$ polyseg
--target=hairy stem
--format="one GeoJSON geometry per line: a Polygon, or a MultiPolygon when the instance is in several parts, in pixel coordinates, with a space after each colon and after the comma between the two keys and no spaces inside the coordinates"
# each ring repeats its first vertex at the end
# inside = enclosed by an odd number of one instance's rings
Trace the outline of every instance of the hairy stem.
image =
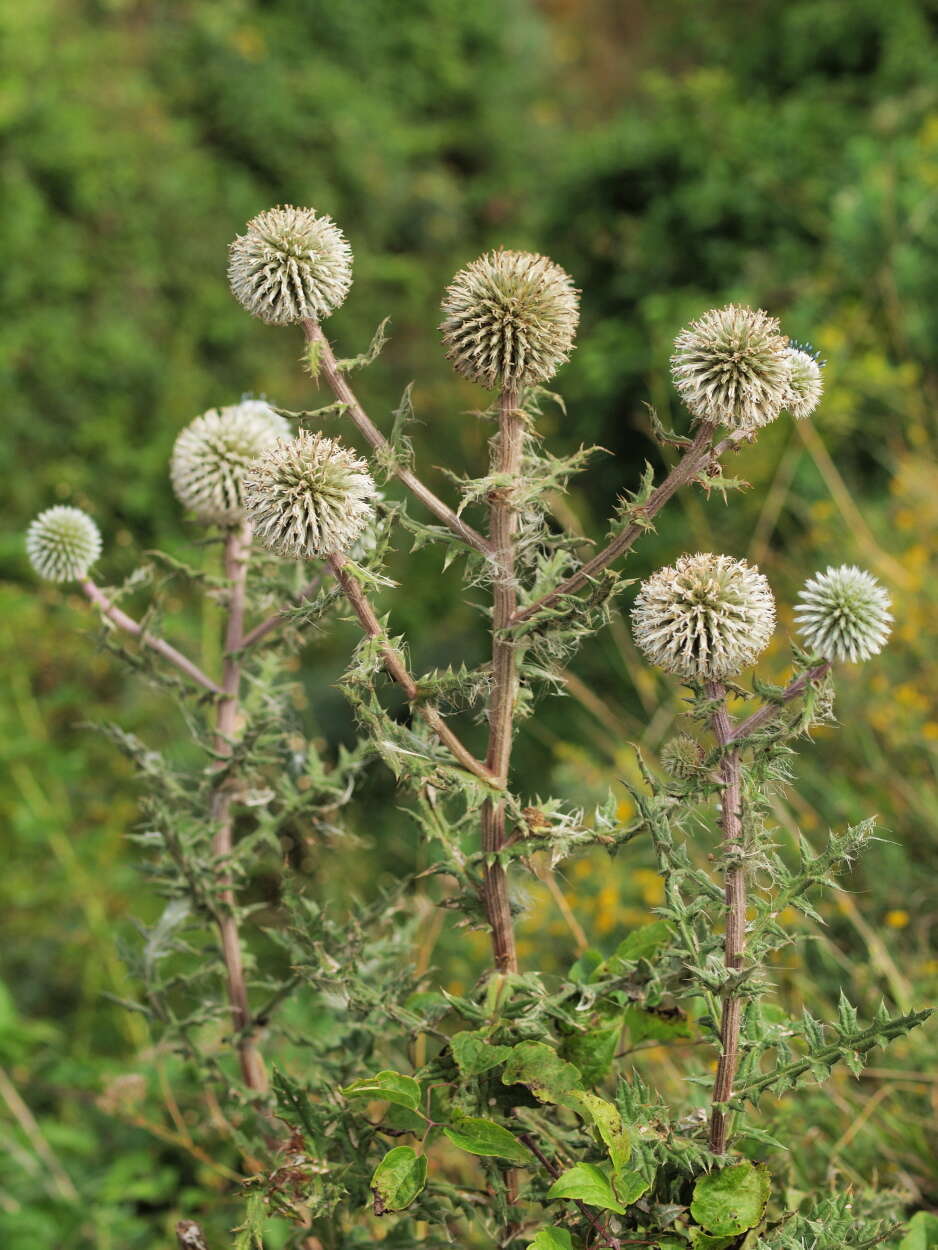
{"type": "MultiPolygon", "coordinates": [[[[391,445],[367,415],[338,366],[330,344],[318,322],[305,319],[302,324],[307,341],[318,352],[316,362],[337,400],[345,406],[346,413],[372,448],[387,455],[393,461],[391,445]]],[[[422,483],[412,471],[404,466],[396,466],[394,472],[399,479],[428,510],[468,546],[487,555],[491,547],[485,538],[464,521],[444,502],[422,483]]]]}
{"type": "MultiPolygon", "coordinates": [[[[644,519],[651,520],[681,487],[688,483],[704,469],[708,463],[739,442],[746,434],[737,433],[728,436],[715,446],[711,446],[715,425],[702,424],[681,458],[641,508],[644,519]]],[[[549,592],[520,610],[514,610],[508,623],[512,628],[524,624],[564,597],[576,593],[599,573],[627,552],[644,531],[646,526],[633,522],[577,571],[549,592]]]]}
{"type": "MultiPolygon", "coordinates": [[[[239,1061],[244,1082],[252,1090],[263,1093],[267,1088],[267,1075],[251,1034],[252,1021],[247,992],[231,871],[228,864],[233,842],[232,794],[230,780],[226,777],[216,787],[212,798],[211,817],[214,830],[212,850],[219,867],[221,889],[217,919],[226,971],[228,995],[239,1061]]],[[[221,767],[232,752],[238,722],[241,670],[239,654],[243,644],[247,571],[250,547],[250,527],[245,524],[228,530],[225,537],[224,564],[229,586],[222,687],[223,695],[218,706],[214,747],[221,767]]]]}
{"type": "MultiPolygon", "coordinates": [[[[492,686],[489,707],[489,739],[486,764],[504,788],[508,783],[513,733],[513,720],[518,688],[516,640],[508,635],[508,627],[516,607],[516,539],[518,516],[512,497],[512,484],[520,473],[524,441],[524,416],[518,409],[518,392],[507,387],[500,398],[499,431],[493,449],[492,473],[510,480],[509,484],[498,487],[490,496],[490,542],[493,549],[492,686]]],[[[498,857],[505,843],[505,801],[488,799],[482,809],[482,847],[484,855],[483,902],[491,929],[494,964],[499,972],[517,972],[518,966],[506,871],[498,857]]]]}
{"type": "MultiPolygon", "coordinates": [[[[241,645],[242,652],[255,645],[281,625],[287,619],[288,613],[286,609],[278,609],[257,625],[243,637],[241,645]]],[[[320,575],[309,581],[300,591],[290,597],[290,602],[293,606],[298,607],[314,598],[321,588],[323,579],[320,575]]]]}
{"type": "MultiPolygon", "coordinates": [[[[722,827],[726,849],[731,856],[742,838],[741,767],[739,749],[730,747],[733,740],[733,724],[726,706],[726,689],[719,681],[707,684],[708,698],[721,700],[720,707],[713,713],[712,724],[717,743],[725,749],[719,766],[723,786],[721,798],[722,827]]],[[[728,1132],[728,1114],[718,1106],[731,1100],[738,1062],[742,1005],[739,995],[728,990],[724,993],[721,1023],[721,1054],[713,1090],[710,1123],[710,1149],[717,1155],[725,1154],[728,1132]]],[[[725,879],[726,923],[724,942],[724,961],[728,971],[737,972],[742,968],[745,949],[746,903],[746,872],[740,863],[734,861],[727,870],[725,879]]]]}
{"type": "Polygon", "coordinates": [[[146,646],[167,660],[188,677],[214,694],[222,694],[222,688],[196,665],[163,639],[146,631],[142,625],[124,612],[88,577],[79,581],[79,586],[88,599],[97,606],[103,615],[119,628],[139,639],[142,645],[146,646]]]}
{"type": "Polygon", "coordinates": [[[407,699],[461,766],[488,784],[499,784],[491,769],[475,758],[449,726],[436,708],[431,704],[422,701],[417,683],[409,672],[400,655],[386,640],[386,636],[370,602],[359,583],[349,571],[349,562],[342,553],[334,553],[328,557],[328,562],[365,633],[378,642],[386,670],[403,691],[407,699]]]}
{"type": "Polygon", "coordinates": [[[792,701],[804,692],[812,682],[822,679],[831,671],[832,665],[831,661],[826,661],[807,670],[785,688],[779,697],[779,703],[769,702],[734,727],[731,734],[731,741],[741,741],[772,721],[780,713],[782,706],[792,701]]]}

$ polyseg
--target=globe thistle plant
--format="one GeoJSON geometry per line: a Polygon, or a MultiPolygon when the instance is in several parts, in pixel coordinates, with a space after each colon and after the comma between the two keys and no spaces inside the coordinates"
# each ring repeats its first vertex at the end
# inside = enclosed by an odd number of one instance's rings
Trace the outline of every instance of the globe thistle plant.
{"type": "Polygon", "coordinates": [[[524,252],[500,250],[488,252],[458,272],[447,289],[442,302],[444,319],[440,326],[448,358],[460,374],[491,390],[543,383],[552,378],[571,353],[579,318],[578,293],[569,274],[545,256],[524,252]]]}
{"type": "Polygon", "coordinates": [[[700,554],[681,556],[674,566],[663,568],[643,582],[631,613],[635,641],[650,662],[677,676],[694,681],[732,677],[753,663],[768,643],[775,626],[775,601],[766,579],[755,567],[726,555],[700,554]]]}
{"type": "Polygon", "coordinates": [[[68,506],[56,506],[43,512],[33,520],[27,531],[26,544],[28,557],[35,572],[45,580],[62,583],[84,579],[100,555],[102,547],[100,531],[90,516],[80,509],[68,506]]]}
{"type": "Polygon", "coordinates": [[[339,442],[316,432],[302,431],[295,440],[279,442],[254,464],[245,476],[245,504],[260,542],[283,557],[301,559],[326,556],[350,548],[374,519],[376,488],[366,463],[339,442]]]}
{"type": "Polygon", "coordinates": [[[237,237],[230,246],[228,276],[232,292],[249,313],[270,324],[284,325],[326,318],[344,302],[352,283],[352,251],[343,233],[328,215],[319,215],[312,208],[299,208],[287,205],[264,211],[249,221],[245,234],[237,237]]]}
{"type": "Polygon", "coordinates": [[[732,430],[754,430],[774,420],[785,405],[789,392],[788,340],[781,332],[777,319],[762,311],[734,305],[706,312],[677,337],[671,363],[673,380],[682,399],[696,420],[720,425],[732,430]]]}
{"type": "Polygon", "coordinates": [[[784,407],[795,418],[801,420],[811,415],[819,403],[823,390],[823,386],[820,363],[814,354],[802,348],[792,346],[786,350],[789,369],[787,384],[788,391],[784,407]]]}
{"type": "Polygon", "coordinates": [[[244,514],[242,491],[245,471],[254,460],[278,441],[292,436],[289,423],[264,401],[247,400],[238,404],[211,410],[198,417],[182,430],[176,440],[171,458],[170,475],[175,492],[181,503],[205,523],[232,525],[242,521],[244,514]]]}
{"type": "Polygon", "coordinates": [[[859,661],[868,659],[882,650],[891,631],[890,599],[886,591],[870,573],[855,566],[844,565],[836,568],[832,567],[808,580],[798,597],[795,614],[799,633],[805,644],[813,653],[829,661],[859,661]]]}
{"type": "Polygon", "coordinates": [[[686,734],[679,734],[665,743],[661,751],[661,765],[665,772],[676,780],[687,781],[700,773],[704,755],[703,749],[697,740],[686,734]]]}

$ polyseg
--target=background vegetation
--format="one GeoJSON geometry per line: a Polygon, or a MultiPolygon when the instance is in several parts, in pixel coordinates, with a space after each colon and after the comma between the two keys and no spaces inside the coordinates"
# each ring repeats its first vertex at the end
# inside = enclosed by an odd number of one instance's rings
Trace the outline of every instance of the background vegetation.
{"type": "MultiPolygon", "coordinates": [[[[165,747],[177,731],[161,700],[94,651],[87,608],[68,592],[36,587],[25,562],[21,532],[36,510],[60,501],[88,508],[107,536],[106,579],[117,582],[151,545],[181,552],[193,541],[170,492],[166,464],[177,430],[201,409],[257,392],[290,409],[316,406],[290,336],[250,321],[228,295],[225,245],[251,214],[276,202],[310,203],[338,218],[356,250],[356,286],[329,329],[345,355],[363,349],[379,319],[391,315],[392,343],[361,383],[374,416],[389,413],[414,377],[421,466],[479,467],[486,433],[472,415],[480,394],[449,375],[435,333],[439,292],[454,269],[499,242],[549,252],[584,289],[580,349],[557,383],[569,406],[548,433],[558,451],[597,441],[612,453],[558,509],[564,522],[591,535],[654,450],[643,404],[680,423],[665,367],[675,330],[705,307],[734,299],[770,308],[827,357],[826,397],[812,426],[774,425],[737,462],[753,488],[729,505],[687,494],[634,559],[634,576],[692,546],[756,558],[787,605],[805,575],[830,561],[862,561],[888,585],[896,604],[896,642],[876,664],[842,674],[838,730],[818,732],[779,820],[792,837],[879,813],[884,840],[856,873],[801,963],[778,968],[787,992],[812,1004],[835,999],[842,983],[858,1003],[926,1004],[935,999],[937,671],[934,661],[938,505],[933,462],[938,375],[938,7],[929,0],[672,1],[664,6],[608,0],[352,0],[174,0],[8,0],[0,6],[0,179],[2,463],[10,520],[1,541],[0,632],[5,674],[0,792],[8,838],[0,895],[3,950],[0,1016],[0,1238],[11,1250],[58,1245],[148,1250],[169,1244],[174,1220],[198,1212],[221,1246],[231,1219],[225,1162],[192,1146],[193,1119],[212,1114],[166,1056],[149,1048],[145,1022],[112,1001],[134,994],[117,945],[156,910],[127,838],[138,816],[135,784],[111,745],[82,724],[112,718],[165,747]]],[[[798,1112],[795,1184],[823,1185],[829,1177],[901,1187],[913,1206],[938,1208],[938,1088],[932,1027],[900,1044],[865,1078],[836,1081],[798,1112]]],[[[542,708],[517,757],[547,789],[590,800],[631,770],[630,741],[655,752],[680,706],[673,688],[640,665],[620,621],[568,673],[569,700],[542,708]]],[[[523,956],[569,958],[582,928],[610,948],[657,902],[657,880],[639,851],[581,866],[564,885],[573,919],[537,889],[521,931],[523,956]]],[[[312,850],[304,867],[318,892],[340,879],[367,893],[375,876],[414,862],[414,831],[395,811],[388,779],[376,770],[351,817],[371,848],[312,850]]],[[[429,665],[481,654],[481,638],[431,558],[407,558],[407,590],[396,619],[429,665]]],[[[341,637],[308,647],[297,673],[296,704],[329,742],[349,734],[348,714],[332,685],[348,648],[341,637]]],[[[446,984],[467,986],[482,963],[485,941],[451,935],[430,915],[419,957],[436,963],[446,984]]],[[[179,603],[172,627],[217,658],[217,620],[179,603]]],[[[662,1050],[641,1056],[659,1086],[677,1079],[662,1050]]]]}

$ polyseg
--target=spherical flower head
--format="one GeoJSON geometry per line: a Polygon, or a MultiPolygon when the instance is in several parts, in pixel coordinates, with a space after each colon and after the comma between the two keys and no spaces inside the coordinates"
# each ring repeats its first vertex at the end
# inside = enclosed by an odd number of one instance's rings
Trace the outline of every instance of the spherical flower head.
{"type": "Polygon", "coordinates": [[[814,355],[803,349],[792,346],[785,351],[789,369],[785,407],[792,416],[800,420],[810,416],[818,406],[823,390],[821,367],[820,363],[814,355]]]}
{"type": "Polygon", "coordinates": [[[243,483],[246,470],[253,461],[280,440],[291,437],[290,424],[268,404],[259,400],[246,400],[238,404],[210,410],[198,417],[182,430],[176,440],[171,458],[170,475],[174,490],[180,502],[206,524],[233,525],[244,519],[243,483]]]}
{"type": "Polygon", "coordinates": [[[345,300],[352,282],[352,251],[343,233],[329,216],[317,214],[314,209],[281,206],[260,213],[247,224],[245,234],[237,237],[230,246],[228,275],[231,291],[248,312],[270,324],[287,325],[306,320],[322,320],[337,309],[345,300]]]}
{"type": "Polygon", "coordinates": [[[258,538],[268,549],[287,558],[303,559],[347,551],[374,519],[376,488],[365,462],[335,439],[303,430],[294,440],[278,443],[254,464],[245,478],[245,502],[258,538]]]}
{"type": "Polygon", "coordinates": [[[706,312],[678,336],[671,361],[672,377],[682,399],[696,420],[723,426],[731,430],[754,430],[774,420],[782,410],[788,396],[789,366],[786,350],[788,341],[782,334],[777,319],[762,311],[734,305],[706,312]]]}
{"type": "Polygon", "coordinates": [[[84,579],[100,555],[102,547],[101,535],[97,526],[90,516],[82,510],[67,506],[56,506],[43,512],[33,520],[28,529],[26,539],[27,554],[33,569],[43,579],[60,583],[84,579]]]}
{"type": "Polygon", "coordinates": [[[687,680],[721,679],[735,675],[753,663],[769,642],[775,626],[775,602],[767,581],[755,567],[725,555],[698,554],[681,556],[674,566],[659,570],[642,583],[632,611],[632,629],[637,644],[649,660],[666,671],[687,680]]]}
{"type": "Polygon", "coordinates": [[[545,256],[524,252],[500,250],[488,252],[458,272],[447,289],[442,302],[444,317],[440,327],[448,358],[459,373],[491,390],[539,384],[551,379],[571,353],[579,318],[578,293],[569,274],[545,256]]]}
{"type": "Polygon", "coordinates": [[[891,631],[890,599],[886,591],[870,573],[855,566],[844,565],[836,568],[832,567],[808,580],[797,599],[795,615],[799,633],[807,649],[826,660],[855,662],[868,659],[882,650],[891,631]]]}
{"type": "Polygon", "coordinates": [[[665,772],[674,779],[682,781],[690,780],[701,772],[704,755],[701,745],[693,738],[685,734],[679,734],[664,744],[661,753],[661,763],[665,772]]]}

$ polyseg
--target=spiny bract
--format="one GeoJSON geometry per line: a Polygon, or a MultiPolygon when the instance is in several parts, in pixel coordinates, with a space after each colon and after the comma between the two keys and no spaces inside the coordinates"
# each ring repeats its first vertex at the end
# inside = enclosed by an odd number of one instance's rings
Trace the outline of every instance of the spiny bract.
{"type": "Polygon", "coordinates": [[[800,420],[812,414],[820,401],[823,389],[821,366],[816,357],[806,350],[791,346],[786,351],[789,369],[785,407],[792,416],[800,420]]]}
{"type": "Polygon", "coordinates": [[[697,420],[720,425],[732,430],[754,430],[774,420],[783,408],[788,394],[789,364],[786,352],[788,340],[781,332],[778,320],[763,311],[734,305],[710,310],[678,335],[671,361],[672,377],[682,399],[697,420]]]}
{"type": "Polygon", "coordinates": [[[775,626],[775,602],[766,578],[754,567],[731,556],[709,554],[681,555],[674,566],[659,570],[642,583],[632,611],[633,636],[649,661],[671,673],[689,680],[716,679],[731,676],[752,664],[768,643],[775,626]]]}
{"type": "Polygon", "coordinates": [[[246,400],[238,404],[210,410],[192,421],[177,437],[171,458],[170,473],[173,488],[181,503],[196,514],[202,522],[223,525],[237,524],[244,517],[243,482],[246,469],[255,459],[281,439],[291,438],[290,424],[268,404],[259,400],[246,400]]]}
{"type": "Polygon", "coordinates": [[[579,318],[578,293],[569,275],[546,256],[500,249],[485,254],[458,272],[447,289],[442,302],[444,319],[440,327],[448,358],[459,373],[491,390],[547,382],[570,356],[579,318]]]}
{"type": "Polygon", "coordinates": [[[698,741],[686,734],[679,734],[666,742],[662,748],[660,757],[662,767],[668,775],[678,780],[686,781],[700,773],[705,752],[698,741]]]}
{"type": "Polygon", "coordinates": [[[245,234],[237,237],[230,246],[228,275],[231,291],[247,311],[270,324],[285,325],[307,320],[321,320],[336,310],[345,300],[352,283],[352,251],[342,231],[328,215],[318,215],[312,208],[299,208],[287,205],[261,212],[248,223],[245,234]]]}
{"type": "Polygon", "coordinates": [[[26,544],[28,557],[35,572],[44,579],[55,582],[67,582],[83,579],[100,556],[102,545],[100,531],[90,516],[82,510],[67,506],[55,506],[43,512],[33,520],[27,531],[26,544]]]}
{"type": "Polygon", "coordinates": [[[859,661],[867,659],[881,651],[891,631],[890,599],[886,591],[872,575],[856,566],[832,567],[808,580],[798,596],[795,613],[799,633],[805,644],[814,654],[830,661],[859,661]]]}
{"type": "Polygon", "coordinates": [[[374,518],[375,485],[366,464],[338,441],[320,434],[303,431],[292,441],[279,443],[254,464],[245,479],[245,503],[259,540],[271,550],[287,558],[311,558],[349,550],[374,518]]]}

